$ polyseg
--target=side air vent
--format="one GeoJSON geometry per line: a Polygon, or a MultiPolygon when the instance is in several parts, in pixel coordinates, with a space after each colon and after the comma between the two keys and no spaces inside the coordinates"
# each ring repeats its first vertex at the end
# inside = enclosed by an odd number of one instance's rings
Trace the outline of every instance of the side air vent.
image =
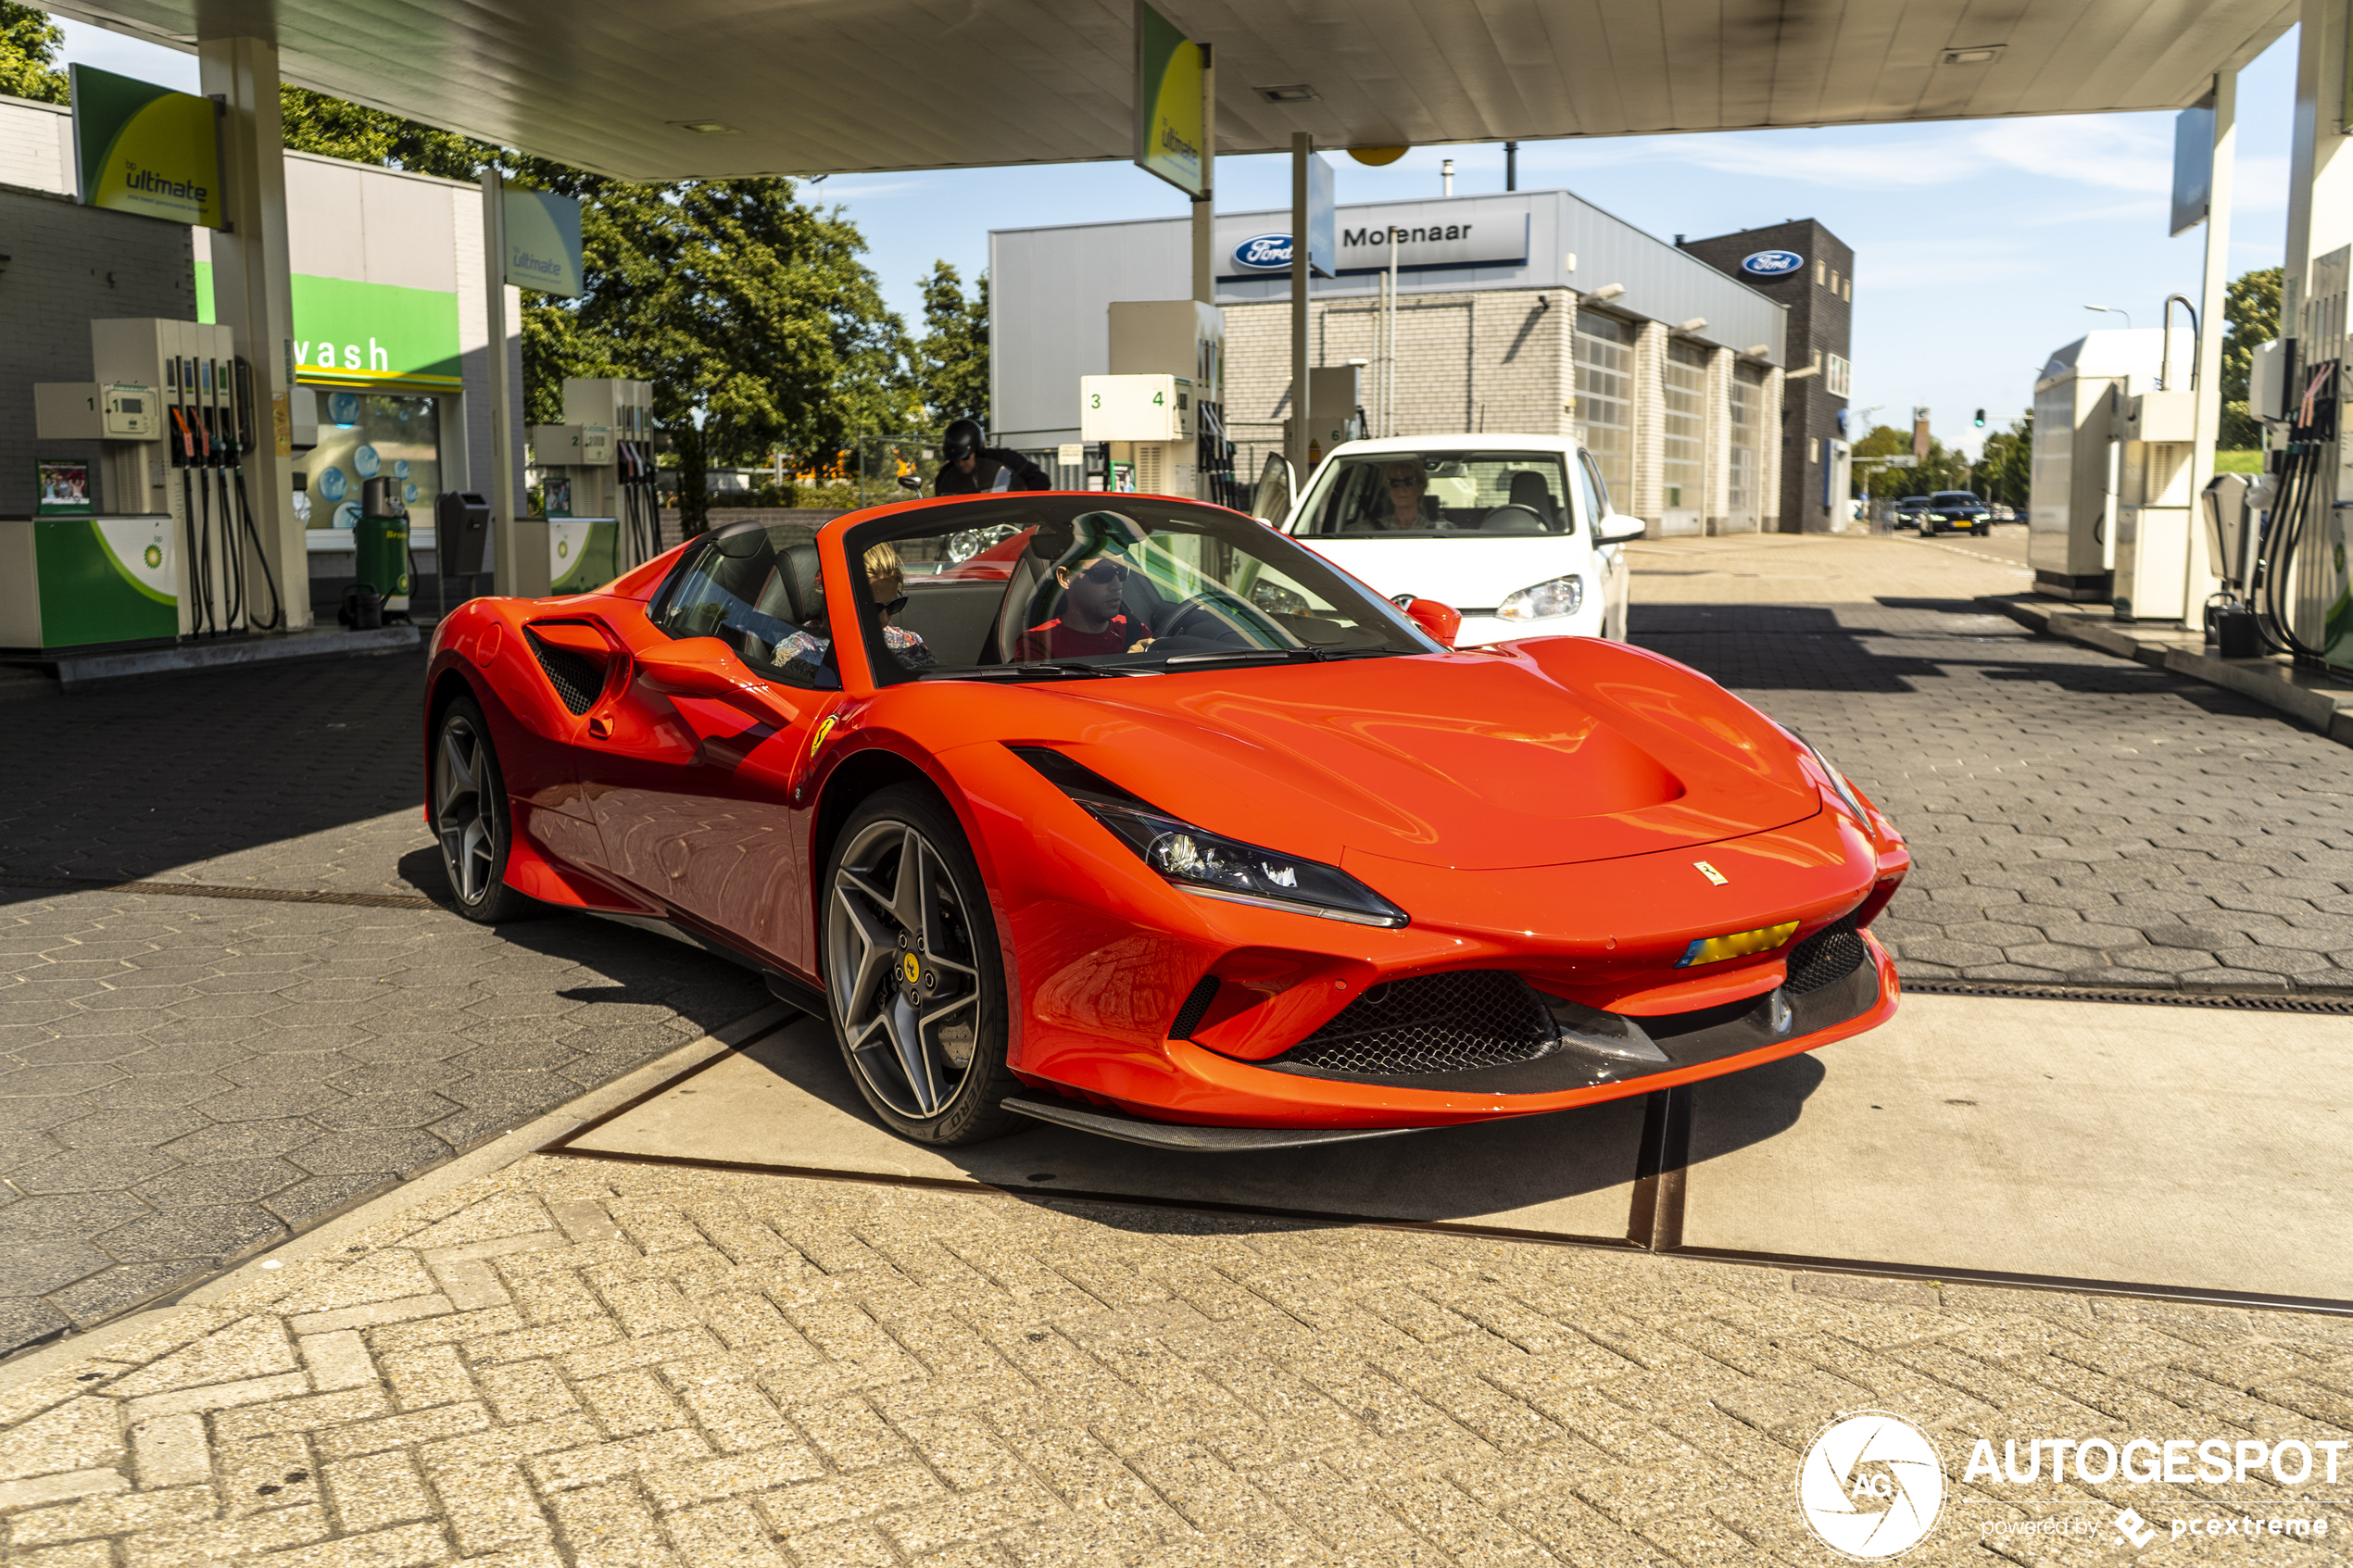
{"type": "Polygon", "coordinates": [[[1169,1031],[1169,1039],[1189,1040],[1214,999],[1220,987],[1220,982],[1215,975],[1204,975],[1184,1000],[1169,1031]]]}
{"type": "Polygon", "coordinates": [[[601,695],[605,683],[605,671],[594,660],[583,654],[554,646],[526,627],[525,635],[544,672],[569,711],[576,716],[585,714],[601,695]]]}
{"type": "Polygon", "coordinates": [[[1789,995],[1799,996],[1820,990],[1848,977],[1869,960],[1866,946],[1850,920],[1843,920],[1797,943],[1787,958],[1785,989],[1789,995]]]}

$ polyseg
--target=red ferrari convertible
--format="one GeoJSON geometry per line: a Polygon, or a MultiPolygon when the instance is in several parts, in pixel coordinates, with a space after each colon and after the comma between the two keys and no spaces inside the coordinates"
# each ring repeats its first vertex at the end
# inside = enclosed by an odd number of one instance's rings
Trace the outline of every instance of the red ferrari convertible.
{"type": "Polygon", "coordinates": [[[427,685],[428,817],[463,912],[492,922],[553,905],[658,922],[764,971],[776,993],[825,1019],[874,1112],[907,1137],[945,1145],[988,1138],[1036,1118],[1174,1148],[1258,1148],[1540,1113],[1734,1072],[1868,1030],[1895,1008],[1894,970],[1868,930],[1910,863],[1895,828],[1810,746],[1689,668],[1615,642],[1561,637],[1451,651],[1452,610],[1422,599],[1401,608],[1253,519],[1206,505],[1138,495],[1024,494],[912,502],[846,515],[817,533],[747,522],[704,535],[590,595],[472,600],[439,625],[427,685]]]}

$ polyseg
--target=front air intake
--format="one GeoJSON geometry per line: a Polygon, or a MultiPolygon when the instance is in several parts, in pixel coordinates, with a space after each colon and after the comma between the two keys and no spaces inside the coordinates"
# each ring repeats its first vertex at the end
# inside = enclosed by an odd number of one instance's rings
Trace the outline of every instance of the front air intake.
{"type": "Polygon", "coordinates": [[[1791,951],[1786,961],[1785,991],[1793,997],[1821,990],[1848,977],[1868,960],[1868,950],[1850,916],[1800,941],[1791,951]]]}
{"type": "Polygon", "coordinates": [[[1555,1028],[1540,997],[1516,974],[1504,971],[1465,971],[1398,980],[1373,987],[1302,1042],[1265,1065],[1294,1071],[1390,1075],[1449,1072],[1529,1060],[1547,1053],[1555,1044],[1555,1028]]]}

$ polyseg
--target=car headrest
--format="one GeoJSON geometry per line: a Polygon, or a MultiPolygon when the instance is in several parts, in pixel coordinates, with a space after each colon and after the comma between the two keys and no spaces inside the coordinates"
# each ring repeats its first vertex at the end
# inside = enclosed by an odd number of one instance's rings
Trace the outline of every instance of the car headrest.
{"type": "Polygon", "coordinates": [[[1512,474],[1509,491],[1509,504],[1533,508],[1549,521],[1555,515],[1554,498],[1542,474],[1524,470],[1512,474]]]}
{"type": "Polygon", "coordinates": [[[791,544],[777,558],[777,576],[786,596],[792,621],[805,627],[821,621],[825,616],[825,597],[820,553],[813,544],[791,544]]]}

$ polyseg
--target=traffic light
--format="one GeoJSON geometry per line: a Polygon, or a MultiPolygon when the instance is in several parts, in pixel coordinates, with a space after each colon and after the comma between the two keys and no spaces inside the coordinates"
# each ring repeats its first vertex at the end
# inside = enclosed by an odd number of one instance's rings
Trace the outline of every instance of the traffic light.
{"type": "Polygon", "coordinates": [[[1985,410],[1982,407],[1975,411],[1973,422],[1975,428],[1983,429],[1986,423],[1985,410]]]}

